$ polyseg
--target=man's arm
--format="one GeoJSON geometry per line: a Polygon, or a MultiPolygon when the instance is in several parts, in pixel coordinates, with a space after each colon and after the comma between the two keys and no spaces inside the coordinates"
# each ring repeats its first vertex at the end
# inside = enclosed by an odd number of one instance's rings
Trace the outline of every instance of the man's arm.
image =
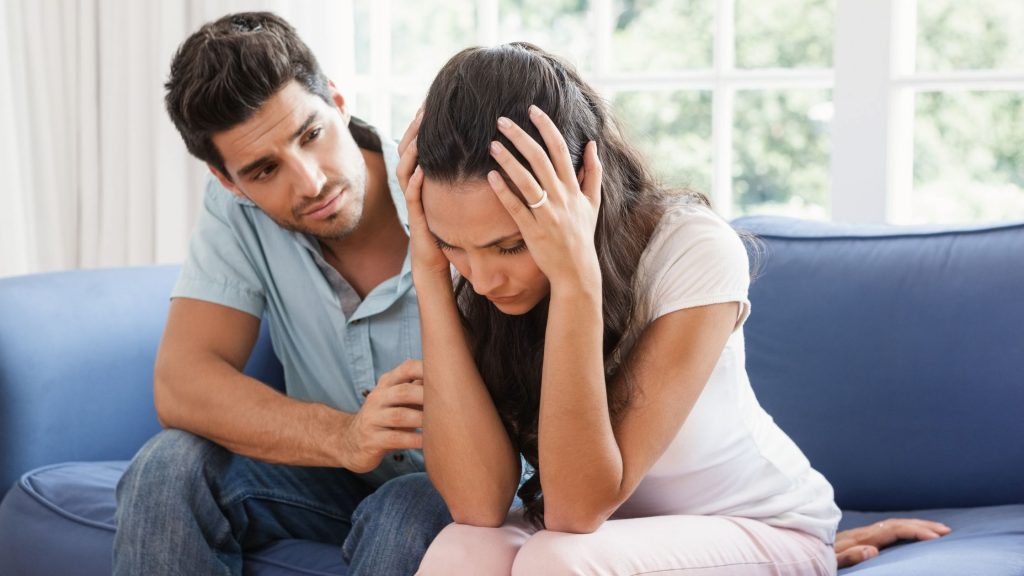
{"type": "Polygon", "coordinates": [[[154,396],[158,418],[163,426],[185,430],[209,439],[238,454],[269,462],[297,465],[344,467],[357,472],[371,471],[390,450],[421,447],[421,437],[415,430],[422,425],[422,370],[419,362],[408,362],[384,375],[358,414],[348,414],[325,405],[295,400],[242,373],[259,333],[259,318],[229,307],[189,298],[174,298],[155,365],[154,396]]]}

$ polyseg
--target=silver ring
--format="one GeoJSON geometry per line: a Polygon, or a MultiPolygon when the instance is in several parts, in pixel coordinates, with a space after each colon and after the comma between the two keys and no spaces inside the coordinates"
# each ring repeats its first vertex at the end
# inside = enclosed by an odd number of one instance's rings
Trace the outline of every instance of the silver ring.
{"type": "Polygon", "coordinates": [[[548,195],[546,190],[542,189],[542,194],[540,199],[536,202],[528,205],[529,209],[536,209],[542,206],[547,203],[548,199],[548,195]]]}

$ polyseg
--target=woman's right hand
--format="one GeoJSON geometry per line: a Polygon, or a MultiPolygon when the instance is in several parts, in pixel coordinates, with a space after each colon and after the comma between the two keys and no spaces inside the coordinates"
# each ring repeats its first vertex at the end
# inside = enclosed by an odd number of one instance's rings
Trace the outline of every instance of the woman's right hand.
{"type": "Polygon", "coordinates": [[[397,176],[406,198],[409,223],[413,274],[418,290],[422,290],[422,283],[431,278],[442,278],[451,287],[451,274],[449,261],[437,244],[427,225],[421,200],[421,191],[424,178],[422,170],[417,164],[416,138],[423,112],[422,107],[416,117],[407,129],[399,145],[400,160],[397,169],[397,176]]]}

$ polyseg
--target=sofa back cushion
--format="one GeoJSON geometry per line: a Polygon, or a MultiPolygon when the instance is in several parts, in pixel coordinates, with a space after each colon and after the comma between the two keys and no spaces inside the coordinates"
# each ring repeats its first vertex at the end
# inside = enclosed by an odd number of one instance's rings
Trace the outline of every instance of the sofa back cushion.
{"type": "MultiPolygon", "coordinates": [[[[153,407],[153,363],[166,320],[170,292],[178,274],[179,266],[152,266],[115,269],[81,270],[0,279],[0,495],[20,474],[42,465],[71,460],[108,460],[127,459],[160,428],[153,407]]],[[[265,325],[246,372],[282,388],[281,368],[273,353],[265,325]]]]}
{"type": "Polygon", "coordinates": [[[776,217],[747,217],[734,221],[734,227],[755,233],[761,240],[760,268],[751,286],[752,315],[745,328],[749,377],[762,405],[805,451],[814,466],[833,482],[838,504],[846,509],[891,510],[1024,503],[1024,223],[978,228],[939,229],[852,226],[816,223],[776,217]]]}

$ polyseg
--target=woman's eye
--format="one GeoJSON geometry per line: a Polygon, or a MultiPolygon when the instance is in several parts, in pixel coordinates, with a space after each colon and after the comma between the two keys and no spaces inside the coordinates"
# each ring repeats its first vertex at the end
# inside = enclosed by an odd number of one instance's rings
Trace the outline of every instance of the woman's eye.
{"type": "Polygon", "coordinates": [[[499,250],[502,255],[512,255],[517,254],[525,250],[526,246],[525,242],[522,241],[509,248],[503,248],[499,247],[499,250]]]}
{"type": "Polygon", "coordinates": [[[453,247],[443,242],[440,239],[436,238],[434,240],[436,246],[443,251],[452,251],[453,247]]]}

